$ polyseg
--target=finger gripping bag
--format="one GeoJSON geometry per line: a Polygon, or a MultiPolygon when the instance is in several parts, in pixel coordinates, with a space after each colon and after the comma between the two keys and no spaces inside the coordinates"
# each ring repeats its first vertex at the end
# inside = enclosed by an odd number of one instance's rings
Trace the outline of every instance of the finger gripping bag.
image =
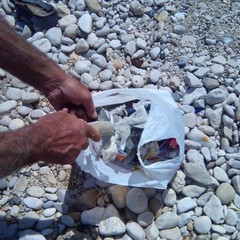
{"type": "Polygon", "coordinates": [[[148,113],[147,120],[144,126],[137,148],[137,157],[141,166],[138,170],[133,171],[121,167],[111,162],[106,164],[95,156],[91,151],[91,147],[89,147],[80,153],[76,160],[77,164],[81,167],[82,170],[89,173],[96,178],[109,183],[130,186],[151,188],[166,189],[168,184],[171,180],[183,161],[184,155],[184,123],[182,115],[170,93],[164,90],[150,89],[144,89],[113,89],[97,93],[93,95],[93,100],[96,108],[110,105],[123,103],[137,99],[150,101],[150,109],[148,113]],[[144,144],[163,140],[164,139],[175,139],[179,147],[179,151],[176,157],[157,162],[149,165],[145,165],[141,157],[140,150],[144,144]]]}

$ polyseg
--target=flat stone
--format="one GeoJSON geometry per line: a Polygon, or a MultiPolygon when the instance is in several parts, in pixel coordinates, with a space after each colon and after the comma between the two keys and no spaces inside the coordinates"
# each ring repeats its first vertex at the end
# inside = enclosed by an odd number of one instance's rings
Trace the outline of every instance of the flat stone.
{"type": "Polygon", "coordinates": [[[50,208],[48,208],[43,211],[43,214],[46,218],[52,216],[56,213],[56,208],[52,207],[50,208]]]}
{"type": "Polygon", "coordinates": [[[145,229],[146,235],[146,239],[153,240],[157,239],[157,238],[159,235],[159,231],[154,222],[152,224],[145,229]]]}
{"type": "Polygon", "coordinates": [[[200,146],[211,148],[216,148],[216,146],[217,146],[215,141],[214,141],[205,134],[196,128],[193,128],[190,132],[187,137],[188,139],[199,143],[202,145],[200,146]]]}
{"type": "Polygon", "coordinates": [[[84,225],[85,224],[93,226],[98,226],[100,223],[102,219],[105,209],[106,208],[100,207],[95,207],[95,208],[88,210],[83,211],[81,215],[81,221],[84,225]]]}
{"type": "Polygon", "coordinates": [[[201,187],[196,185],[188,185],[184,187],[182,191],[182,194],[185,196],[193,198],[197,198],[201,196],[205,191],[206,189],[205,187],[201,187]]]}
{"type": "Polygon", "coordinates": [[[196,71],[195,70],[194,75],[200,78],[203,78],[207,76],[210,71],[211,70],[207,67],[201,67],[196,71]]]}
{"type": "Polygon", "coordinates": [[[189,162],[184,165],[184,171],[187,176],[192,179],[196,182],[203,186],[207,186],[206,187],[211,185],[211,179],[209,174],[207,170],[201,165],[193,162],[189,162]]]}
{"type": "Polygon", "coordinates": [[[22,90],[17,88],[14,88],[10,87],[10,89],[9,87],[6,93],[6,97],[10,100],[20,100],[22,95],[22,90]]]}
{"type": "Polygon", "coordinates": [[[37,186],[31,186],[33,187],[29,187],[27,190],[27,194],[32,197],[40,198],[44,196],[45,192],[41,187],[37,186]]]}
{"type": "Polygon", "coordinates": [[[139,240],[145,239],[145,232],[141,226],[135,222],[129,222],[126,224],[126,228],[127,232],[132,239],[139,240]]]}
{"type": "Polygon", "coordinates": [[[130,2],[130,11],[132,11],[135,16],[143,16],[144,12],[144,9],[142,5],[137,0],[133,0],[135,1],[130,2]]]}
{"type": "Polygon", "coordinates": [[[98,13],[102,11],[102,7],[101,6],[97,0],[85,0],[85,3],[92,13],[93,12],[98,13]]]}
{"type": "Polygon", "coordinates": [[[229,204],[234,199],[235,195],[235,191],[233,187],[228,183],[221,183],[218,187],[216,191],[216,196],[220,199],[221,203],[225,205],[225,204],[229,204]]]}
{"type": "Polygon", "coordinates": [[[211,125],[214,129],[219,129],[220,126],[222,121],[221,122],[223,109],[222,108],[218,108],[214,110],[213,110],[210,108],[209,108],[205,110],[205,115],[208,119],[211,125]]]}
{"type": "Polygon", "coordinates": [[[144,84],[144,80],[142,76],[140,75],[134,75],[131,80],[133,87],[138,88],[144,87],[143,86],[144,84]]]}
{"type": "Polygon", "coordinates": [[[92,19],[91,15],[90,15],[87,13],[83,15],[78,19],[78,25],[80,29],[84,32],[88,34],[91,32],[92,28],[92,19]]]}
{"type": "Polygon", "coordinates": [[[62,33],[61,29],[57,27],[52,27],[54,28],[50,28],[49,31],[48,29],[45,35],[47,39],[48,39],[51,44],[51,45],[55,46],[59,46],[61,43],[62,37],[62,33]]]}
{"type": "Polygon", "coordinates": [[[35,103],[39,101],[40,97],[40,95],[38,93],[34,92],[28,92],[22,91],[22,99],[23,103],[29,104],[30,103],[35,103]]]}
{"type": "Polygon", "coordinates": [[[13,119],[10,123],[8,127],[9,127],[10,130],[16,130],[23,127],[24,125],[24,124],[23,120],[19,119],[13,119]]]}
{"type": "Polygon", "coordinates": [[[36,210],[40,210],[42,208],[43,204],[42,200],[39,199],[34,197],[28,197],[23,200],[25,205],[30,208],[36,210]]]}
{"type": "Polygon", "coordinates": [[[14,100],[8,100],[10,101],[6,101],[2,103],[0,103],[0,114],[4,114],[11,111],[12,110],[16,108],[17,104],[18,103],[14,100]]]}
{"type": "Polygon", "coordinates": [[[213,195],[209,200],[205,206],[203,207],[203,211],[211,220],[217,224],[219,224],[223,223],[225,219],[224,214],[224,210],[222,205],[221,202],[217,196],[213,195]]]}
{"type": "Polygon", "coordinates": [[[29,104],[27,105],[23,105],[18,107],[17,109],[18,113],[22,116],[27,116],[33,109],[31,105],[29,104]]]}
{"type": "Polygon", "coordinates": [[[187,72],[187,74],[185,78],[185,80],[190,87],[196,87],[194,88],[198,87],[202,87],[203,83],[202,85],[202,81],[193,74],[189,72],[187,72]]]}
{"type": "Polygon", "coordinates": [[[211,62],[218,64],[225,65],[227,62],[226,58],[220,55],[217,56],[210,60],[213,61],[211,62]]]}
{"type": "Polygon", "coordinates": [[[221,182],[227,182],[229,179],[227,173],[220,167],[216,166],[213,170],[213,174],[214,178],[221,182]]]}
{"type": "Polygon", "coordinates": [[[61,221],[65,226],[69,227],[73,227],[74,225],[74,221],[72,217],[68,215],[62,215],[61,217],[61,221]]]}
{"type": "Polygon", "coordinates": [[[104,69],[106,67],[107,61],[105,57],[99,54],[93,54],[91,57],[91,61],[95,64],[102,69],[104,69]]]}
{"type": "Polygon", "coordinates": [[[223,66],[219,64],[213,64],[210,68],[211,73],[215,74],[216,75],[221,75],[224,71],[225,70],[223,66]]]}
{"type": "Polygon", "coordinates": [[[58,23],[60,28],[63,30],[70,24],[76,24],[77,22],[77,17],[76,19],[75,15],[71,14],[67,14],[69,15],[64,16],[60,19],[59,19],[58,23]]]}
{"type": "Polygon", "coordinates": [[[183,198],[177,202],[177,210],[179,214],[186,212],[195,208],[196,206],[197,208],[197,203],[192,199],[190,197],[187,197],[183,198]]]}
{"type": "Polygon", "coordinates": [[[44,38],[37,40],[31,43],[33,44],[33,45],[41,51],[45,53],[48,53],[51,49],[52,46],[50,42],[47,38],[44,38]]]}
{"type": "Polygon", "coordinates": [[[37,230],[41,230],[45,229],[49,227],[54,223],[55,219],[55,215],[51,216],[47,218],[43,215],[40,215],[42,216],[40,217],[38,222],[37,223],[36,228],[37,230]]]}
{"type": "Polygon", "coordinates": [[[19,197],[21,197],[23,193],[23,191],[24,193],[26,189],[29,181],[30,180],[23,176],[20,176],[17,180],[12,191],[13,191],[13,193],[19,197]]]}
{"type": "Polygon", "coordinates": [[[145,211],[147,209],[148,201],[147,197],[145,193],[142,189],[137,188],[133,188],[129,190],[126,195],[126,205],[132,212],[137,213],[141,213],[145,211]]]}
{"type": "Polygon", "coordinates": [[[181,237],[181,232],[179,228],[177,227],[170,229],[161,230],[159,234],[162,239],[174,240],[182,238],[181,237]]]}
{"type": "Polygon", "coordinates": [[[119,217],[110,217],[100,222],[99,227],[99,231],[103,236],[107,236],[120,235],[126,232],[126,227],[125,225],[119,217]]]}
{"type": "Polygon", "coordinates": [[[136,42],[133,40],[131,41],[129,41],[125,46],[124,51],[131,56],[133,56],[133,55],[137,50],[136,42]]]}
{"type": "Polygon", "coordinates": [[[176,203],[177,199],[177,197],[176,192],[172,189],[171,188],[169,189],[164,190],[163,194],[162,195],[163,201],[166,206],[172,206],[176,203]]]}
{"type": "Polygon", "coordinates": [[[152,212],[148,211],[144,212],[138,215],[137,220],[138,224],[143,227],[146,227],[152,223],[154,219],[154,214],[152,212]]]}
{"type": "Polygon", "coordinates": [[[171,184],[171,186],[176,193],[180,193],[183,189],[185,185],[185,179],[186,175],[180,170],[179,169],[176,173],[176,175],[172,180],[170,184],[171,184]]]}
{"type": "Polygon", "coordinates": [[[195,101],[202,97],[205,97],[207,93],[205,89],[206,88],[201,87],[199,88],[190,88],[188,89],[183,97],[183,102],[181,103],[185,105],[189,105],[193,103],[195,102],[193,101],[195,101]]]}
{"type": "Polygon", "coordinates": [[[179,216],[176,214],[172,212],[166,212],[162,214],[156,219],[156,225],[159,230],[168,229],[173,228],[177,226],[179,221],[179,216]]]}
{"type": "Polygon", "coordinates": [[[232,179],[232,184],[237,194],[240,195],[240,177],[238,174],[236,177],[235,175],[232,179]]]}
{"type": "Polygon", "coordinates": [[[121,209],[125,207],[126,201],[126,197],[128,190],[129,192],[129,187],[116,185],[114,186],[109,187],[109,192],[111,196],[113,201],[117,208],[121,209]]]}
{"type": "Polygon", "coordinates": [[[209,217],[205,216],[201,216],[197,218],[194,221],[194,229],[200,234],[206,234],[210,232],[212,226],[211,219],[210,221],[209,217]]]}

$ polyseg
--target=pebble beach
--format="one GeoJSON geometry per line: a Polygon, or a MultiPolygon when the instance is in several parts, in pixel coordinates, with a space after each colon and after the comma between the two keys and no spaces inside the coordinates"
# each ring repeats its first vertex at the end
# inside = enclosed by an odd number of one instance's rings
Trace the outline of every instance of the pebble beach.
{"type": "MultiPolygon", "coordinates": [[[[18,17],[14,4],[8,0],[1,0],[0,5],[0,15],[28,41],[54,61],[70,75],[85,84],[92,93],[113,89],[136,88],[147,88],[165,90],[171,94],[182,114],[185,125],[185,153],[183,162],[166,189],[140,188],[117,185],[106,183],[82,171],[76,163],[72,165],[47,165],[41,162],[26,167],[0,180],[0,239],[41,240],[71,240],[197,240],[240,240],[240,154],[239,150],[240,100],[240,2],[236,0],[192,0],[79,0],[47,1],[56,8],[59,17],[57,25],[47,30],[33,31],[18,17]]],[[[0,132],[14,130],[36,122],[43,116],[55,111],[42,93],[1,69],[0,70],[0,132]]]]}

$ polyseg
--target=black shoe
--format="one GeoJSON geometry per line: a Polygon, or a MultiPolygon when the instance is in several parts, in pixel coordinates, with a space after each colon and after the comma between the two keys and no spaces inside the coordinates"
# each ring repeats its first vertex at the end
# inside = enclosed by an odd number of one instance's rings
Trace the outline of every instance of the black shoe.
{"type": "Polygon", "coordinates": [[[46,29],[46,30],[53,27],[57,25],[58,19],[58,15],[56,9],[51,5],[40,0],[16,0],[14,1],[16,9],[16,10],[20,17],[32,30],[36,31],[36,32],[41,30],[46,29]]]}

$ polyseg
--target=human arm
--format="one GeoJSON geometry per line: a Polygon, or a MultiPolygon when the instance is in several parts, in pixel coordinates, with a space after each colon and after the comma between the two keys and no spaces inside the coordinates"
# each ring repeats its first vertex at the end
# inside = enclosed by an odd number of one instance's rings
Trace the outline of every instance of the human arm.
{"type": "Polygon", "coordinates": [[[45,116],[39,119],[37,123],[24,127],[15,131],[11,131],[0,134],[0,178],[1,178],[10,174],[14,171],[31,164],[41,161],[48,163],[65,164],[72,164],[82,149],[86,149],[88,145],[88,137],[97,142],[100,138],[99,132],[93,127],[82,120],[71,114],[68,114],[66,110],[62,110],[45,116]]]}
{"type": "Polygon", "coordinates": [[[48,58],[45,54],[41,52],[26,41],[18,34],[0,17],[0,46],[1,52],[0,63],[0,67],[27,83],[33,86],[42,92],[49,100],[56,110],[60,110],[64,108],[68,108],[69,112],[73,113],[77,116],[86,120],[91,120],[96,118],[97,116],[91,95],[87,88],[77,80],[68,75],[54,62],[48,58]]]}

